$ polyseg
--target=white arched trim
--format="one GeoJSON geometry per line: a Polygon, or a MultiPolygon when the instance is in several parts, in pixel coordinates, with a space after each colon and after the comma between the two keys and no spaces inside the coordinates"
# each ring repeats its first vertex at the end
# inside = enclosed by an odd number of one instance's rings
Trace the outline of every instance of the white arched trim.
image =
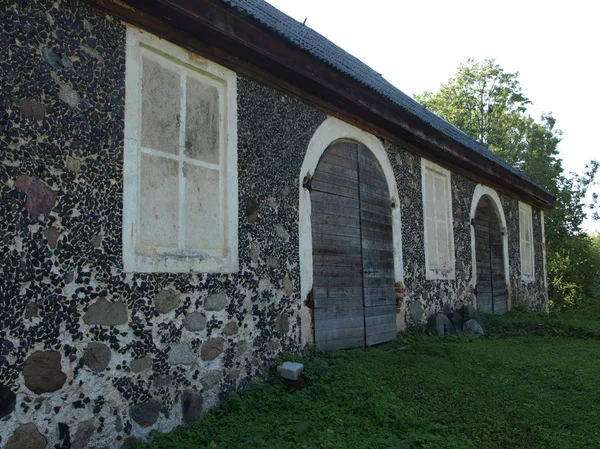
{"type": "MultiPolygon", "coordinates": [[[[479,201],[484,196],[488,196],[495,205],[500,222],[501,228],[503,247],[504,271],[506,287],[510,289],[509,275],[508,252],[508,237],[506,220],[501,201],[496,191],[488,187],[481,184],[478,184],[475,189],[473,196],[470,213],[470,219],[474,218],[479,201]]],[[[476,287],[477,281],[477,276],[475,230],[473,225],[471,228],[471,242],[472,264],[472,285],[476,287]]]]}
{"type": "MultiPolygon", "coordinates": [[[[301,340],[303,345],[307,343],[312,344],[313,339],[310,309],[303,303],[313,286],[313,267],[311,217],[311,203],[310,192],[302,186],[306,175],[312,176],[323,153],[330,145],[338,141],[353,141],[361,144],[370,150],[379,163],[387,181],[391,201],[395,203],[396,207],[392,208],[392,217],[395,281],[403,282],[402,248],[401,235],[401,220],[399,199],[397,187],[393,171],[385,150],[380,140],[373,135],[333,117],[329,117],[321,124],[312,137],[307,150],[299,177],[299,242],[301,306],[301,340]]],[[[397,315],[397,324],[399,329],[404,325],[400,321],[400,315],[397,315]]]]}

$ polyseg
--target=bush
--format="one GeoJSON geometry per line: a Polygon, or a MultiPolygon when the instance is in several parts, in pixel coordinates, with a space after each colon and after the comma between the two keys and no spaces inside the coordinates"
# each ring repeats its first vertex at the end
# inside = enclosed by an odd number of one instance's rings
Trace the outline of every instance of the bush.
{"type": "Polygon", "coordinates": [[[560,239],[549,244],[548,251],[548,279],[549,299],[551,308],[555,310],[562,310],[572,307],[581,307],[600,300],[600,235],[591,236],[585,235],[578,235],[560,239]]]}

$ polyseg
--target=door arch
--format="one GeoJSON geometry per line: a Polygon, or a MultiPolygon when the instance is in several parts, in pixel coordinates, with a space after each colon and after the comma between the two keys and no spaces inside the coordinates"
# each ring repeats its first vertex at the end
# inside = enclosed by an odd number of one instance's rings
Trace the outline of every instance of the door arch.
{"type": "MultiPolygon", "coordinates": [[[[398,193],[394,174],[381,141],[374,136],[335,118],[329,117],[318,128],[311,139],[304,160],[299,178],[299,238],[301,309],[300,308],[301,324],[300,336],[302,344],[314,344],[314,320],[311,295],[313,288],[313,239],[311,218],[312,214],[311,193],[305,186],[305,181],[314,175],[321,157],[327,148],[339,142],[352,142],[363,146],[368,149],[381,170],[387,186],[390,203],[395,203],[396,207],[391,209],[393,248],[393,276],[395,281],[403,283],[401,231],[400,209],[398,205],[398,193]]],[[[396,327],[402,330],[404,323],[402,316],[404,309],[396,317],[396,327]]]]}
{"type": "Polygon", "coordinates": [[[313,246],[313,310],[315,341],[317,349],[340,349],[377,344],[394,339],[397,333],[395,308],[392,215],[391,201],[385,177],[377,161],[370,151],[362,145],[347,141],[334,143],[325,150],[312,177],[310,187],[312,207],[311,222],[313,246]]]}
{"type": "Polygon", "coordinates": [[[472,260],[473,264],[473,283],[476,287],[477,297],[477,306],[480,312],[501,314],[510,309],[508,286],[508,262],[506,224],[501,203],[496,192],[485,186],[479,185],[476,189],[473,199],[471,211],[472,260]]]}

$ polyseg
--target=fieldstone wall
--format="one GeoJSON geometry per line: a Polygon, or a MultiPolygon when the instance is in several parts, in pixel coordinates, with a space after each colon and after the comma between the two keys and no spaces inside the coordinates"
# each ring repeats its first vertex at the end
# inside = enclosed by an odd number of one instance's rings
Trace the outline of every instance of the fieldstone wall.
{"type": "Polygon", "coordinates": [[[386,142],[386,147],[395,175],[401,198],[400,202],[402,221],[402,235],[405,289],[403,306],[401,312],[407,328],[425,323],[428,317],[440,311],[447,313],[473,301],[473,295],[470,290],[472,267],[470,225],[470,207],[476,183],[453,173],[451,177],[453,224],[455,255],[455,280],[425,280],[424,224],[422,198],[421,161],[419,157],[399,146],[386,142]]]}
{"type": "MultiPolygon", "coordinates": [[[[127,437],[145,437],[151,429],[166,431],[181,423],[194,421],[230,392],[266,375],[280,351],[301,349],[298,237],[298,176],[311,137],[326,115],[244,77],[238,77],[239,272],[235,274],[125,274],[122,270],[122,204],[125,50],[125,26],[119,21],[74,0],[8,1],[0,12],[0,65],[1,74],[0,147],[2,151],[0,210],[0,447],[56,448],[119,447],[127,437]]],[[[405,281],[403,306],[399,308],[407,327],[424,322],[433,312],[453,310],[471,302],[470,202],[476,184],[456,174],[452,178],[456,275],[455,281],[425,281],[420,159],[399,146],[385,142],[400,194],[405,281]]],[[[539,211],[534,211],[536,283],[523,285],[519,277],[518,202],[502,196],[509,226],[511,289],[535,308],[547,304],[543,287],[539,211]]]]}
{"type": "Polygon", "coordinates": [[[283,350],[299,350],[298,175],[309,140],[326,115],[242,77],[238,78],[239,199],[239,273],[232,275],[208,274],[123,274],[121,237],[125,52],[125,25],[77,1],[30,1],[8,2],[0,12],[1,101],[0,142],[2,150],[0,220],[0,447],[19,448],[120,447],[127,437],[144,437],[152,428],[166,431],[183,422],[194,421],[229,392],[267,374],[276,356],[283,350]]]}
{"type": "MultiPolygon", "coordinates": [[[[402,218],[402,235],[405,289],[402,307],[400,311],[407,328],[425,323],[428,318],[439,312],[448,314],[464,305],[474,305],[476,299],[472,291],[471,219],[470,212],[473,196],[477,183],[460,175],[452,173],[451,181],[454,241],[455,249],[455,280],[425,280],[424,230],[422,196],[421,167],[420,158],[397,145],[385,141],[385,146],[393,168],[401,198],[400,203],[402,218]]],[[[521,275],[519,220],[519,201],[499,193],[507,223],[509,255],[509,295],[510,307],[514,307],[518,303],[529,309],[548,310],[547,290],[544,281],[544,265],[542,247],[542,232],[539,209],[533,208],[533,231],[535,266],[535,281],[523,281],[521,275]]]]}
{"type": "Polygon", "coordinates": [[[499,195],[505,212],[508,231],[509,263],[509,273],[511,285],[511,299],[513,307],[520,306],[528,309],[546,311],[548,310],[548,295],[545,283],[543,241],[542,237],[541,214],[539,209],[532,207],[533,236],[534,268],[534,281],[523,280],[521,276],[519,211],[519,201],[504,195],[499,195]]]}

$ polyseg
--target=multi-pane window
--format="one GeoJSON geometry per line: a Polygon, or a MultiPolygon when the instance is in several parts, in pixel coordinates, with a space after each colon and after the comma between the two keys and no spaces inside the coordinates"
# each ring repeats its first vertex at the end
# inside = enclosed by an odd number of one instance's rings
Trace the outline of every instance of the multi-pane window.
{"type": "Polygon", "coordinates": [[[129,28],[127,36],[125,153],[124,176],[124,223],[123,228],[125,271],[175,271],[228,272],[237,270],[237,162],[236,75],[229,70],[149,34],[129,28]]]}
{"type": "Polygon", "coordinates": [[[534,280],[534,264],[533,241],[533,232],[532,211],[531,206],[523,203],[519,203],[519,215],[520,237],[521,272],[522,277],[527,280],[534,280]]]}
{"type": "Polygon", "coordinates": [[[450,185],[450,172],[434,163],[422,159],[422,178],[424,225],[425,249],[426,277],[430,279],[451,279],[455,277],[454,264],[454,250],[450,185]]]}

